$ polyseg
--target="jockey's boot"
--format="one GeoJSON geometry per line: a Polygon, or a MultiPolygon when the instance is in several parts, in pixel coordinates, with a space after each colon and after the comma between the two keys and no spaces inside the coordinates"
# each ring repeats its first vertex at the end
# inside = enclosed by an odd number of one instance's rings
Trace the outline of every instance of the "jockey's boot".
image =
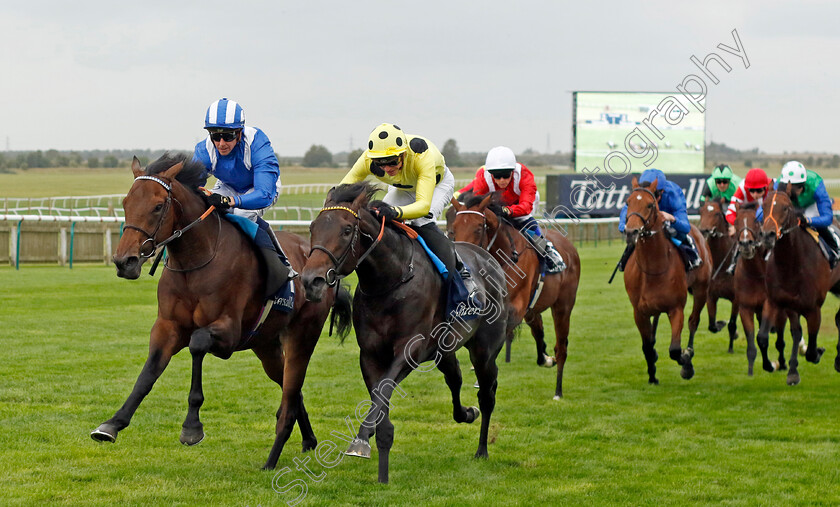
{"type": "Polygon", "coordinates": [[[625,249],[619,261],[618,266],[618,271],[624,272],[627,262],[630,256],[633,252],[635,248],[635,244],[628,244],[625,249]]]}
{"type": "Polygon", "coordinates": [[[730,275],[734,275],[737,263],[737,260],[739,256],[739,249],[735,248],[735,252],[729,265],[726,269],[726,273],[730,275]]]}
{"type": "Polygon", "coordinates": [[[254,239],[260,253],[267,269],[265,297],[270,297],[277,293],[285,284],[290,279],[294,278],[297,274],[292,268],[284,263],[280,256],[279,244],[276,239],[267,222],[259,218],[257,221],[258,228],[254,239]]]}
{"type": "Polygon", "coordinates": [[[543,236],[527,230],[526,238],[528,238],[538,254],[546,261],[546,266],[548,273],[559,273],[566,269],[566,265],[561,255],[556,249],[552,243],[543,236]]]}

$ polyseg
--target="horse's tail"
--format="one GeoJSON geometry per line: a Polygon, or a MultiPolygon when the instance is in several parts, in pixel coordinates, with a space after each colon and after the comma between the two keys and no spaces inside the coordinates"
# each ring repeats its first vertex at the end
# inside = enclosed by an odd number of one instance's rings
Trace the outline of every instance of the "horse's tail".
{"type": "Polygon", "coordinates": [[[335,322],[337,333],[342,344],[352,327],[352,298],[349,289],[349,285],[339,283],[336,290],[335,299],[332,311],[331,323],[335,322]]]}

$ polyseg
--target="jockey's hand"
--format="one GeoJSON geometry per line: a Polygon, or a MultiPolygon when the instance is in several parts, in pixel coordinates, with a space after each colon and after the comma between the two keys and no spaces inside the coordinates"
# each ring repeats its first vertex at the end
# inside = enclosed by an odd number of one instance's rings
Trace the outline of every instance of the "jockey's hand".
{"type": "Polygon", "coordinates": [[[225,210],[231,207],[233,203],[233,198],[216,193],[211,193],[208,197],[208,203],[214,207],[219,210],[225,210]]]}
{"type": "Polygon", "coordinates": [[[801,227],[808,227],[810,224],[809,218],[806,217],[803,212],[800,211],[796,213],[796,216],[798,220],[798,225],[801,227]]]}
{"type": "Polygon", "coordinates": [[[395,220],[399,218],[399,214],[395,208],[387,204],[383,203],[379,203],[372,206],[370,210],[377,218],[383,218],[389,222],[395,220]]]}
{"type": "Polygon", "coordinates": [[[510,218],[512,213],[511,212],[510,208],[506,206],[503,206],[502,208],[502,212],[505,218],[510,218]]]}
{"type": "Polygon", "coordinates": [[[736,232],[735,227],[734,225],[729,225],[728,228],[728,235],[730,236],[734,236],[736,232]]]}
{"type": "Polygon", "coordinates": [[[662,211],[660,211],[660,217],[665,221],[671,222],[675,222],[675,219],[673,215],[669,213],[662,211]]]}

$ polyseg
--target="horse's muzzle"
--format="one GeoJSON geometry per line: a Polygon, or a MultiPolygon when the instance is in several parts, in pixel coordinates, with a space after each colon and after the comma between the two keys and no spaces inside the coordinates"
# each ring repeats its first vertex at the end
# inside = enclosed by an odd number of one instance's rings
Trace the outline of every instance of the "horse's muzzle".
{"type": "Polygon", "coordinates": [[[130,256],[120,257],[114,256],[113,261],[117,270],[117,276],[127,279],[136,279],[140,277],[141,268],[143,263],[138,256],[130,256]]]}
{"type": "Polygon", "coordinates": [[[302,275],[302,281],[305,291],[305,296],[308,301],[316,302],[320,302],[328,285],[326,279],[322,276],[317,275],[309,271],[305,271],[302,275]]]}

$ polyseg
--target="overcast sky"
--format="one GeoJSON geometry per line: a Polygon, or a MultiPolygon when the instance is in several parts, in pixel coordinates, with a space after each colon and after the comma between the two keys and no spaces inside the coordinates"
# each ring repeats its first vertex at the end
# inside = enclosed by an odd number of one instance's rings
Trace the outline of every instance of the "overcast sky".
{"type": "Polygon", "coordinates": [[[840,88],[840,2],[720,2],[491,0],[355,1],[144,2],[60,1],[3,2],[0,11],[0,149],[191,149],[204,135],[203,120],[207,105],[224,95],[245,107],[247,123],[265,130],[280,155],[302,155],[311,144],[322,144],[334,152],[363,146],[370,131],[379,123],[392,122],[441,146],[448,137],[456,139],[461,151],[483,151],[502,143],[516,150],[570,150],[572,90],[674,91],[687,75],[700,72],[688,59],[716,52],[732,67],[729,73],[711,64],[720,82],[708,86],[706,139],[742,149],[757,147],[764,151],[839,151],[840,88]],[[716,47],[722,43],[735,48],[732,30],[737,30],[750,65],[716,47]]]}

